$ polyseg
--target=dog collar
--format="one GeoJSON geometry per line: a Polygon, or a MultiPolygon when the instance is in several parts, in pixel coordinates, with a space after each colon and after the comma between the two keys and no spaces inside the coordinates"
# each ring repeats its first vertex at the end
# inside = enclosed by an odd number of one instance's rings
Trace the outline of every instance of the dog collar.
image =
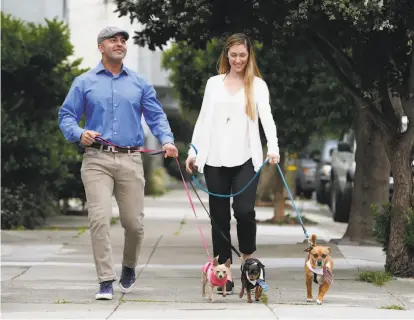
{"type": "MultiPolygon", "coordinates": [[[[258,280],[250,280],[248,273],[248,271],[246,271],[246,277],[249,282],[254,286],[256,285],[257,281],[258,280]]],[[[259,279],[264,281],[263,274],[263,270],[261,267],[261,271],[260,274],[259,279]]]]}
{"type": "Polygon", "coordinates": [[[308,268],[314,273],[318,275],[324,276],[323,275],[323,268],[313,268],[310,262],[310,260],[308,260],[307,263],[306,262],[308,268]]]}

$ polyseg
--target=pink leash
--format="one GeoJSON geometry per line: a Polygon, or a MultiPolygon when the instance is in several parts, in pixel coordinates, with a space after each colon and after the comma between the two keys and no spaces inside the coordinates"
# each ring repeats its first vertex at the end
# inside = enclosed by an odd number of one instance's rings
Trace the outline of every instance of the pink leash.
{"type": "MultiPolygon", "coordinates": [[[[183,183],[184,187],[191,205],[192,209],[197,220],[198,220],[198,217],[196,213],[195,207],[192,200],[189,190],[189,189],[183,175],[181,167],[179,163],[178,157],[177,156],[176,161],[177,165],[179,169],[180,173],[183,183]]],[[[208,247],[203,233],[201,228],[199,224],[197,222],[197,224],[203,244],[204,247],[210,262],[212,262],[212,260],[208,250],[208,247]]]]}
{"type": "MultiPolygon", "coordinates": [[[[184,187],[194,214],[198,221],[198,217],[196,213],[195,207],[192,200],[191,196],[180,165],[179,162],[178,157],[174,159],[176,159],[176,163],[180,173],[183,183],[184,187]]],[[[199,224],[197,223],[198,228],[202,239],[202,242],[210,262],[212,262],[212,259],[209,253],[207,243],[201,228],[199,224]]],[[[150,153],[154,155],[165,153],[165,152],[166,151],[162,150],[140,149],[138,150],[131,150],[131,152],[150,153]]],[[[99,137],[94,138],[96,141],[122,149],[130,149],[128,148],[119,146],[104,139],[99,137]]]]}

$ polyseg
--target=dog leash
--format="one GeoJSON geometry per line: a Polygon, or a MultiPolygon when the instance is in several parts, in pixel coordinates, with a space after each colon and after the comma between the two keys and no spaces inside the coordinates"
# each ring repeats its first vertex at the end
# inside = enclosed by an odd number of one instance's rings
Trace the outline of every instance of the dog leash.
{"type": "MultiPolygon", "coordinates": [[[[184,177],[181,167],[179,163],[178,157],[176,157],[176,163],[180,173],[184,187],[194,214],[198,222],[198,217],[196,213],[195,207],[190,194],[189,189],[185,180],[184,177]]],[[[197,222],[197,224],[204,248],[206,252],[209,259],[209,263],[213,261],[208,250],[208,247],[203,233],[201,228],[199,224],[197,222]]]]}
{"type": "MultiPolygon", "coordinates": [[[[282,180],[285,186],[294,209],[296,213],[296,216],[302,228],[309,246],[311,246],[311,240],[305,227],[298,209],[297,208],[289,187],[282,171],[279,164],[276,164],[279,172],[282,178],[282,180]]],[[[247,189],[247,188],[259,175],[264,166],[269,162],[268,157],[258,170],[253,178],[248,182],[246,186],[236,193],[228,195],[217,194],[210,192],[202,187],[198,182],[193,173],[192,175],[192,179],[199,188],[210,195],[218,197],[222,197],[226,198],[233,197],[241,193],[247,189]]],[[[192,144],[189,145],[195,150],[196,156],[198,153],[197,148],[192,144]]]]}
{"type": "MultiPolygon", "coordinates": [[[[241,190],[236,193],[227,195],[213,193],[202,187],[195,177],[193,173],[192,178],[192,179],[194,183],[198,188],[207,193],[210,195],[223,198],[229,198],[234,197],[240,194],[247,189],[252,182],[259,176],[261,171],[265,165],[266,165],[269,160],[270,159],[266,159],[265,161],[259,169],[254,176],[241,190]]],[[[198,153],[198,151],[196,147],[192,144],[189,145],[195,150],[196,156],[198,153]]]]}
{"type": "Polygon", "coordinates": [[[212,217],[211,215],[202,201],[199,195],[192,182],[190,180],[190,184],[199,201],[203,207],[210,219],[219,231],[221,235],[230,245],[232,251],[241,259],[242,259],[241,253],[231,244],[231,242],[226,236],[218,225],[212,217]]]}
{"type": "MultiPolygon", "coordinates": [[[[180,173],[184,187],[190,203],[191,207],[196,218],[198,221],[198,217],[196,213],[195,207],[190,194],[189,189],[185,180],[184,177],[179,161],[178,157],[176,157],[176,163],[180,173]]],[[[210,263],[213,261],[210,254],[208,250],[208,246],[201,228],[199,224],[197,222],[197,224],[199,230],[203,245],[208,257],[210,263]]],[[[129,150],[132,152],[148,153],[151,155],[156,155],[161,154],[166,152],[162,150],[140,149],[138,150],[129,150]]],[[[127,147],[122,147],[100,137],[96,137],[95,139],[96,141],[104,144],[109,145],[122,149],[131,149],[127,147]]]]}

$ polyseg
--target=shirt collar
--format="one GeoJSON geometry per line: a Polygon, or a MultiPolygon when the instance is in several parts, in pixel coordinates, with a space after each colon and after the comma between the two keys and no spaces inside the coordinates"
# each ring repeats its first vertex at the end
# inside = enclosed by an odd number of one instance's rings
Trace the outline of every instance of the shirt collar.
{"type": "MultiPolygon", "coordinates": [[[[106,70],[101,60],[96,67],[94,69],[96,74],[100,74],[99,73],[106,70]]],[[[125,73],[127,76],[130,73],[128,68],[123,64],[122,65],[120,74],[125,73]]]]}

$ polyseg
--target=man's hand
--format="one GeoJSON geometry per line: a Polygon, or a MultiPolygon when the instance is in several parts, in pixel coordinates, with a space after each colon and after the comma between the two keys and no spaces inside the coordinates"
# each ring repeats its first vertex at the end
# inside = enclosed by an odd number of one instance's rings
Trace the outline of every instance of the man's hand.
{"type": "Polygon", "coordinates": [[[194,157],[188,157],[185,164],[186,164],[186,171],[191,174],[193,174],[193,168],[196,168],[195,165],[196,158],[194,157]]]}
{"type": "Polygon", "coordinates": [[[165,152],[165,158],[169,157],[173,157],[174,158],[178,157],[178,151],[176,147],[171,143],[166,143],[168,144],[164,144],[162,148],[165,152]]]}
{"type": "Polygon", "coordinates": [[[82,133],[80,143],[81,141],[82,145],[89,146],[94,142],[95,137],[100,136],[100,133],[96,132],[92,130],[87,130],[82,133]]]}
{"type": "Polygon", "coordinates": [[[271,164],[276,164],[280,162],[280,155],[276,153],[269,153],[268,156],[270,165],[271,164]]]}

